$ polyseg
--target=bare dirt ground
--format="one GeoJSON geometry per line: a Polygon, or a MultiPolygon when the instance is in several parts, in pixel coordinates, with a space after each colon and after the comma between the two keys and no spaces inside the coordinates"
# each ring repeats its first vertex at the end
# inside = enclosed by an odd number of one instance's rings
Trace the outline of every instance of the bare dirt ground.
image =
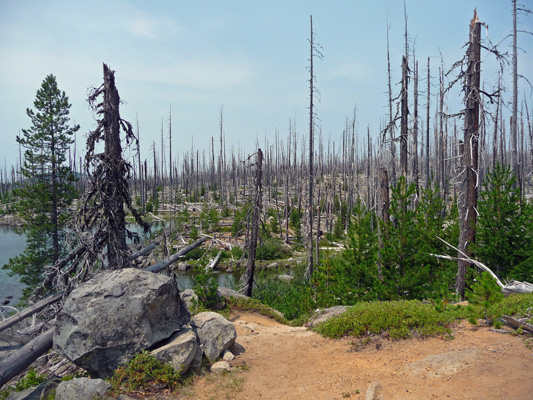
{"type": "Polygon", "coordinates": [[[475,327],[465,322],[455,327],[453,341],[437,338],[394,341],[384,339],[372,342],[364,348],[357,350],[351,337],[338,340],[327,339],[305,328],[296,328],[283,325],[260,315],[244,312],[235,312],[230,318],[235,324],[238,336],[237,341],[247,349],[231,362],[234,371],[228,374],[198,377],[175,398],[184,399],[364,399],[369,383],[377,380],[383,387],[383,399],[533,399],[533,350],[526,347],[522,338],[490,331],[486,326],[475,327]]]}

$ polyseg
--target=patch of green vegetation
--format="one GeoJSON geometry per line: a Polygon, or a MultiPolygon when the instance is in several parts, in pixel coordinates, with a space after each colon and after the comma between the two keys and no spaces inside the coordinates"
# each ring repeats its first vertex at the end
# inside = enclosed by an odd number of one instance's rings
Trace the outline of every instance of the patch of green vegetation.
{"type": "Polygon", "coordinates": [[[386,333],[393,339],[403,339],[415,336],[420,337],[439,335],[451,335],[450,325],[458,319],[468,318],[470,313],[465,307],[457,306],[448,307],[445,311],[439,312],[430,304],[426,304],[417,300],[409,301],[395,301],[361,302],[350,308],[346,312],[323,323],[313,329],[326,337],[336,338],[347,336],[361,337],[370,334],[378,335],[386,333]]]}
{"type": "Polygon", "coordinates": [[[242,248],[238,246],[234,246],[231,250],[232,257],[236,259],[240,259],[243,255],[244,252],[242,248]]]}
{"type": "Polygon", "coordinates": [[[286,319],[297,325],[303,323],[311,312],[316,308],[316,303],[315,299],[316,295],[315,288],[304,275],[306,267],[305,265],[297,265],[292,272],[294,277],[290,282],[282,281],[278,279],[272,279],[272,272],[268,271],[258,271],[256,280],[258,287],[254,288],[253,295],[254,298],[283,313],[286,319]]]}
{"type": "Polygon", "coordinates": [[[487,323],[492,325],[495,319],[501,316],[501,309],[497,305],[503,300],[504,296],[494,278],[487,272],[483,272],[478,278],[476,282],[472,285],[471,290],[467,291],[466,295],[469,302],[474,311],[474,315],[471,316],[470,321],[471,323],[475,324],[478,317],[484,317],[487,323]]]}
{"type": "Polygon", "coordinates": [[[13,392],[20,392],[24,390],[32,387],[37,386],[42,383],[46,380],[46,375],[42,375],[38,374],[34,368],[30,368],[27,374],[16,382],[15,385],[8,387],[0,391],[0,400],[4,400],[8,398],[13,392]]]}
{"type": "Polygon", "coordinates": [[[266,238],[262,243],[257,246],[256,253],[256,259],[261,260],[272,260],[284,258],[289,254],[283,247],[281,240],[277,238],[266,238]]]}
{"type": "Polygon", "coordinates": [[[111,393],[116,395],[133,391],[156,392],[169,389],[173,390],[179,387],[183,381],[179,371],[177,371],[169,364],[159,361],[147,351],[143,352],[135,356],[126,366],[118,368],[108,382],[112,385],[111,393]]]}
{"type": "Polygon", "coordinates": [[[520,294],[513,294],[506,297],[499,303],[494,305],[489,309],[489,314],[494,312],[493,308],[497,309],[503,314],[511,316],[523,317],[533,313],[533,293],[524,293],[520,294]]]}
{"type": "Polygon", "coordinates": [[[244,311],[252,311],[273,319],[279,322],[284,324],[288,324],[288,320],[279,314],[272,308],[262,303],[258,300],[253,298],[245,297],[231,297],[228,301],[229,306],[234,309],[238,309],[244,311]]]}
{"type": "Polygon", "coordinates": [[[198,306],[202,306],[210,310],[212,310],[219,301],[218,290],[218,283],[216,277],[212,271],[213,270],[209,270],[205,271],[201,265],[198,269],[199,273],[193,277],[194,282],[193,289],[195,293],[198,297],[198,303],[195,308],[198,308],[198,306]]]}

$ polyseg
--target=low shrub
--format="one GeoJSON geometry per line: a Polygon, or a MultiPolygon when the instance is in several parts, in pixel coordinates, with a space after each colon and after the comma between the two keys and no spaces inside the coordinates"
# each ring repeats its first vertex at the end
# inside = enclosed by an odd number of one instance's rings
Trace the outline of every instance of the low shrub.
{"type": "Polygon", "coordinates": [[[378,335],[386,333],[393,339],[405,339],[413,336],[424,337],[438,335],[451,335],[450,325],[458,319],[464,319],[469,317],[470,313],[465,307],[457,306],[452,306],[441,312],[437,311],[433,305],[416,300],[409,301],[395,301],[361,302],[350,308],[346,312],[315,327],[315,331],[327,337],[336,338],[347,336],[361,337],[370,334],[378,335]]]}
{"type": "Polygon", "coordinates": [[[169,389],[174,390],[183,382],[179,372],[177,371],[168,364],[159,361],[147,351],[143,352],[135,356],[126,366],[118,368],[108,382],[112,385],[112,393],[117,394],[125,392],[138,391],[146,391],[157,392],[169,389]]]}

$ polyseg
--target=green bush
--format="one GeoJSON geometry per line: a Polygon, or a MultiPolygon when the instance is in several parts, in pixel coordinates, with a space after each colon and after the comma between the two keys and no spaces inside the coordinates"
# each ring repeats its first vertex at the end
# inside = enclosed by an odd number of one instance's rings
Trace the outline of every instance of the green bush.
{"type": "Polygon", "coordinates": [[[243,256],[244,252],[242,248],[238,246],[235,246],[231,248],[231,253],[235,259],[239,259],[243,256]]]}
{"type": "Polygon", "coordinates": [[[147,351],[144,351],[137,355],[124,367],[118,368],[110,379],[113,394],[118,394],[123,392],[140,391],[162,391],[166,389],[176,389],[182,381],[179,370],[178,372],[168,364],[160,362],[147,351]]]}
{"type": "Polygon", "coordinates": [[[298,320],[303,321],[316,307],[316,303],[314,299],[315,293],[314,288],[304,276],[305,266],[303,265],[293,269],[294,279],[290,282],[281,281],[273,278],[272,274],[267,271],[259,271],[257,277],[258,287],[254,289],[253,297],[263,303],[283,313],[287,320],[298,320]]]}
{"type": "MultiPolygon", "coordinates": [[[[503,300],[504,296],[494,278],[487,272],[483,272],[472,286],[470,290],[467,290],[466,296],[470,304],[476,306],[481,310],[487,324],[492,323],[494,319],[499,317],[502,313],[498,308],[494,307],[503,300]]],[[[475,323],[473,319],[477,317],[472,315],[471,322],[475,323]]]]}
{"type": "Polygon", "coordinates": [[[498,311],[502,314],[511,316],[524,317],[533,313],[533,293],[523,293],[519,294],[513,294],[506,297],[499,303],[492,305],[489,310],[489,313],[494,313],[498,311]]]}
{"type": "Polygon", "coordinates": [[[202,267],[198,267],[198,274],[194,276],[193,281],[193,289],[195,293],[198,297],[198,304],[195,306],[200,306],[207,309],[213,309],[219,301],[218,290],[218,283],[216,277],[211,270],[206,270],[202,267]]]}
{"type": "Polygon", "coordinates": [[[38,374],[34,368],[30,368],[25,376],[17,381],[14,386],[7,387],[0,391],[0,400],[4,400],[8,398],[13,392],[20,392],[31,387],[37,386],[46,380],[46,375],[42,375],[38,374]]]}
{"type": "Polygon", "coordinates": [[[386,333],[393,339],[403,339],[415,336],[424,337],[436,335],[451,335],[450,325],[458,319],[468,318],[470,314],[466,307],[453,306],[442,312],[437,311],[431,304],[426,304],[416,300],[408,301],[395,301],[361,302],[350,308],[344,313],[317,326],[314,330],[325,336],[335,338],[349,335],[350,336],[360,337],[371,334],[378,335],[386,333]]]}
{"type": "Polygon", "coordinates": [[[273,260],[285,257],[284,256],[282,242],[277,238],[268,238],[258,245],[256,249],[256,259],[263,260],[273,260]]]}

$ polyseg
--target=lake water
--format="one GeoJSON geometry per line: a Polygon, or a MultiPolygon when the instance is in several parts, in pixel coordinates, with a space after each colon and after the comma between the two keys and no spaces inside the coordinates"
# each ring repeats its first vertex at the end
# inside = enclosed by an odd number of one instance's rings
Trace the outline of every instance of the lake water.
{"type": "MultiPolygon", "coordinates": [[[[5,301],[7,296],[13,296],[9,301],[9,306],[15,306],[20,299],[25,285],[21,283],[18,276],[8,277],[8,271],[1,268],[5,264],[12,258],[20,254],[25,250],[26,242],[24,235],[18,235],[12,227],[0,226],[0,304],[5,301]]],[[[180,272],[176,273],[178,285],[181,292],[185,289],[192,288],[195,272],[190,270],[185,272],[180,272]]],[[[232,287],[233,282],[240,277],[231,274],[221,273],[215,270],[215,275],[219,286],[232,287]]]]}
{"type": "Polygon", "coordinates": [[[2,266],[9,262],[9,259],[21,254],[24,250],[26,245],[26,241],[24,235],[18,235],[12,227],[0,226],[0,305],[5,300],[7,296],[13,296],[9,304],[11,306],[15,306],[18,302],[22,294],[22,291],[25,285],[21,283],[18,276],[9,277],[7,270],[3,270],[2,266]]]}

